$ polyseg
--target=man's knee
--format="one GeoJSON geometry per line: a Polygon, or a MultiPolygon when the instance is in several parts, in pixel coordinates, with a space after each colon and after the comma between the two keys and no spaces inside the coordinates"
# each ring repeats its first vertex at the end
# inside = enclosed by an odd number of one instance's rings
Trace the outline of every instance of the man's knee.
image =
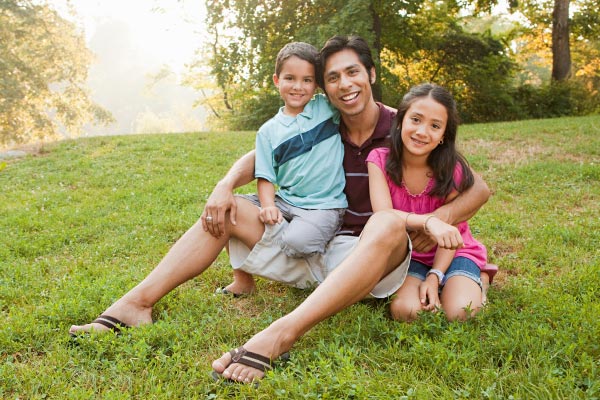
{"type": "Polygon", "coordinates": [[[408,240],[405,222],[397,213],[391,210],[385,210],[374,213],[370,218],[363,232],[363,238],[372,239],[381,244],[393,247],[402,245],[405,246],[408,240]]]}

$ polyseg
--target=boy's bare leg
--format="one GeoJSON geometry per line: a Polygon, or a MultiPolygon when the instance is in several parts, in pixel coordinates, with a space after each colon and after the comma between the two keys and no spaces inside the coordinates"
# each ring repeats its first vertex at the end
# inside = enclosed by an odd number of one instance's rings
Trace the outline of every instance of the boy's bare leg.
{"type": "MultiPolygon", "coordinates": [[[[360,300],[366,297],[379,281],[405,259],[408,249],[407,238],[405,232],[404,221],[392,212],[384,211],[373,215],[364,229],[360,242],[351,254],[292,312],[276,321],[264,330],[253,336],[243,347],[247,350],[274,359],[290,349],[295,342],[305,333],[318,323],[360,300]]],[[[237,363],[231,363],[231,355],[227,353],[212,363],[213,369],[227,378],[244,382],[262,378],[264,373],[256,369],[237,363]]]]}
{"type": "MultiPolygon", "coordinates": [[[[173,246],[160,262],[145,279],[104,311],[103,315],[108,315],[130,326],[138,326],[152,322],[151,312],[154,304],[176,287],[204,272],[213,262],[219,254],[231,236],[236,237],[251,248],[259,241],[264,231],[264,225],[259,219],[259,210],[256,206],[244,199],[237,199],[238,209],[236,225],[231,225],[226,217],[226,233],[217,239],[209,233],[204,231],[200,220],[195,223],[173,246]]],[[[109,329],[100,324],[93,323],[80,326],[74,325],[69,329],[70,333],[94,330],[102,331],[109,329]]]]}

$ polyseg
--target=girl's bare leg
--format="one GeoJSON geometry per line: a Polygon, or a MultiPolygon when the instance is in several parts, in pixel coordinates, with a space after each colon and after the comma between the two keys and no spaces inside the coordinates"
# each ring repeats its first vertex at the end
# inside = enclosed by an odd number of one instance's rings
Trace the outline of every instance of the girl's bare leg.
{"type": "Polygon", "coordinates": [[[477,283],[465,276],[452,276],[446,283],[442,291],[441,300],[442,306],[448,320],[465,320],[475,315],[482,308],[482,290],[477,283]]]}
{"type": "MultiPolygon", "coordinates": [[[[199,275],[209,267],[220,253],[231,236],[236,237],[251,248],[259,241],[264,231],[264,225],[259,219],[259,210],[256,206],[244,199],[237,199],[238,206],[237,225],[231,225],[227,216],[226,232],[220,238],[216,238],[204,231],[200,219],[174,244],[166,255],[145,279],[105,310],[103,314],[113,317],[130,326],[136,326],[152,323],[151,313],[153,305],[172,290],[181,284],[199,275]]],[[[74,325],[69,329],[70,333],[94,330],[102,331],[109,329],[100,324],[93,323],[80,326],[74,325]]]]}

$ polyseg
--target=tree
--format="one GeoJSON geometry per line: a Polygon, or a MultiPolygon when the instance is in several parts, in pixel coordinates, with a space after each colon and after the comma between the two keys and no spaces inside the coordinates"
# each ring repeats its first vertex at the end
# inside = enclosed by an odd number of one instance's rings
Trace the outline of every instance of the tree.
{"type": "MultiPolygon", "coordinates": [[[[281,103],[271,80],[276,54],[283,45],[291,41],[305,41],[319,47],[330,37],[336,34],[358,34],[370,43],[379,75],[373,90],[376,99],[392,105],[397,104],[407,89],[414,84],[429,81],[446,84],[462,93],[469,93],[468,99],[475,104],[483,97],[482,91],[491,91],[487,98],[506,99],[506,82],[511,76],[511,64],[504,53],[502,44],[492,37],[465,33],[459,23],[460,8],[455,1],[411,0],[291,0],[284,2],[277,0],[209,0],[207,4],[209,32],[214,39],[210,49],[202,53],[207,58],[219,89],[222,102],[219,109],[214,109],[229,129],[255,129],[271,116],[281,103]],[[456,40],[467,46],[462,53],[452,42],[456,40]]],[[[486,115],[502,115],[502,110],[496,102],[491,108],[495,111],[486,115]]]]}
{"type": "Polygon", "coordinates": [[[556,81],[564,81],[570,76],[571,62],[569,26],[569,0],[554,0],[554,7],[552,15],[552,52],[553,56],[552,71],[552,79],[556,81]]]}
{"type": "Polygon", "coordinates": [[[87,70],[92,58],[90,51],[86,48],[82,33],[71,23],[62,18],[44,2],[25,0],[0,0],[0,144],[22,143],[37,139],[56,137],[62,130],[76,135],[84,123],[92,121],[101,122],[112,122],[112,117],[108,112],[90,100],[85,84],[87,77],[87,70]]]}

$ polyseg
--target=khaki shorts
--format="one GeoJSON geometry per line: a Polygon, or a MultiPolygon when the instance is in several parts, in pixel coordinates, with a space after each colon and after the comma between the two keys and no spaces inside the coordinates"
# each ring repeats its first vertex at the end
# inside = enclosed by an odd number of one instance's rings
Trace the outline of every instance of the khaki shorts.
{"type": "MultiPolygon", "coordinates": [[[[265,226],[265,234],[252,250],[236,239],[231,239],[229,243],[229,250],[231,265],[236,269],[302,289],[315,287],[323,281],[352,251],[359,241],[358,237],[342,235],[335,236],[328,245],[324,255],[317,254],[308,258],[291,258],[285,255],[281,249],[278,240],[282,232],[287,226],[287,221],[278,224],[265,226]]],[[[390,296],[398,290],[404,281],[410,263],[411,243],[408,239],[409,246],[406,259],[376,285],[371,292],[371,296],[377,298],[385,298],[390,296]]]]}

